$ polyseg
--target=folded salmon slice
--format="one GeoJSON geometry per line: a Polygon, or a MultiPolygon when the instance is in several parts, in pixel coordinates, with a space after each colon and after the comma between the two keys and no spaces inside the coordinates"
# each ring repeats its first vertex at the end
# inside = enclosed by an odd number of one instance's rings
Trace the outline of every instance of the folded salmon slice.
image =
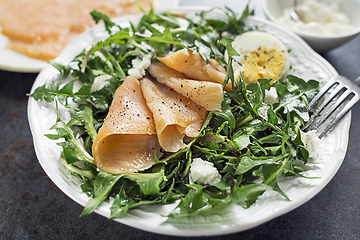
{"type": "Polygon", "coordinates": [[[164,84],[173,89],[177,92],[193,101],[198,104],[204,107],[207,111],[217,110],[221,110],[221,104],[223,100],[223,89],[221,84],[212,82],[195,80],[190,79],[184,74],[180,73],[175,70],[168,67],[164,64],[160,62],[161,63],[152,63],[148,69],[149,74],[156,78],[160,83],[164,84]]]}
{"type": "Polygon", "coordinates": [[[207,115],[207,112],[205,108],[178,93],[172,89],[154,80],[154,81],[147,78],[141,79],[141,88],[147,104],[153,114],[156,131],[160,146],[165,150],[169,152],[175,152],[186,147],[186,143],[184,141],[184,136],[193,137],[198,135],[207,115]]]}
{"type": "MultiPolygon", "coordinates": [[[[208,64],[199,53],[192,51],[188,49],[181,49],[181,50],[162,56],[157,57],[158,60],[162,62],[167,66],[171,68],[188,76],[189,78],[199,80],[214,82],[222,84],[225,78],[226,74],[226,70],[218,63],[214,59],[210,59],[208,64]]],[[[228,83],[225,87],[226,92],[232,89],[231,83],[228,83]]]]}
{"type": "Polygon", "coordinates": [[[114,174],[120,174],[141,171],[150,168],[155,162],[154,155],[156,151],[157,157],[161,157],[160,148],[158,142],[152,113],[147,106],[140,87],[139,81],[133,77],[127,77],[123,83],[116,91],[107,116],[94,141],[92,149],[93,156],[97,166],[99,168],[106,172],[114,174]]]}

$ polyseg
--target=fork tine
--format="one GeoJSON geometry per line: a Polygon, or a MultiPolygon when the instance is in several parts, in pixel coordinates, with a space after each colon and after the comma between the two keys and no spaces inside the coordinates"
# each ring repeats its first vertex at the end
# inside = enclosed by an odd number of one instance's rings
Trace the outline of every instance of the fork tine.
{"type": "Polygon", "coordinates": [[[317,94],[308,105],[307,108],[308,111],[314,108],[319,101],[328,91],[334,84],[338,83],[335,77],[333,77],[323,86],[317,94]]]}
{"type": "Polygon", "coordinates": [[[307,109],[309,111],[313,109],[324,95],[329,92],[330,94],[319,107],[310,118],[306,125],[301,130],[306,130],[320,114],[323,110],[327,109],[324,115],[321,116],[320,120],[316,122],[315,126],[312,127],[312,129],[317,131],[317,135],[321,138],[327,134],[331,130],[335,124],[341,120],[345,115],[360,99],[360,75],[355,81],[351,81],[345,77],[340,75],[337,75],[329,80],[320,90],[313,100],[308,104],[307,109]],[[325,123],[328,124],[320,132],[319,130],[320,126],[325,123]],[[335,103],[330,106],[331,101],[336,99],[335,103]],[[334,119],[329,119],[332,114],[333,116],[336,112],[336,116],[332,118],[334,119]],[[330,88],[334,89],[330,92],[330,88]]]}
{"type": "Polygon", "coordinates": [[[316,130],[321,126],[321,124],[325,122],[329,117],[346,99],[352,92],[352,90],[347,89],[331,107],[321,118],[316,124],[313,129],[316,130]]]}
{"type": "MultiPolygon", "coordinates": [[[[327,99],[322,103],[320,107],[316,109],[316,110],[311,116],[307,123],[303,128],[303,129],[307,129],[312,123],[315,119],[334,98],[345,86],[342,83],[334,81],[332,83],[327,86],[328,85],[324,85],[324,93],[328,91],[327,90],[337,83],[339,84],[336,87],[327,99]]],[[[315,100],[316,101],[312,100],[307,107],[308,109],[309,110],[313,108],[315,106],[312,106],[318,102],[322,96],[319,97],[320,98],[315,99],[318,95],[319,96],[320,94],[325,95],[322,93],[323,89],[321,89],[321,93],[319,94],[314,98],[315,100]],[[312,108],[309,108],[309,106],[311,107],[312,108]],[[310,105],[311,104],[312,104],[311,106],[310,105]]]]}
{"type": "Polygon", "coordinates": [[[326,127],[319,135],[319,137],[320,139],[328,133],[336,123],[340,121],[345,115],[359,100],[360,99],[358,94],[355,94],[353,97],[340,112],[326,127]]]}

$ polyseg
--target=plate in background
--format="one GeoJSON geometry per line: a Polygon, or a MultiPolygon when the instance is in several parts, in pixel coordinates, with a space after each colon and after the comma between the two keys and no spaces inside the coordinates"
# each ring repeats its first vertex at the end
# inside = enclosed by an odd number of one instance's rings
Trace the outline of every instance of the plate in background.
{"type": "MultiPolygon", "coordinates": [[[[0,69],[9,71],[20,72],[35,72],[33,73],[39,72],[47,66],[50,65],[45,61],[40,60],[31,58],[21,53],[15,51],[11,49],[7,48],[7,46],[9,39],[5,35],[1,34],[1,25],[0,27],[0,69]]],[[[161,11],[168,9],[174,9],[178,6],[179,0],[158,0],[156,10],[161,11]]]]}

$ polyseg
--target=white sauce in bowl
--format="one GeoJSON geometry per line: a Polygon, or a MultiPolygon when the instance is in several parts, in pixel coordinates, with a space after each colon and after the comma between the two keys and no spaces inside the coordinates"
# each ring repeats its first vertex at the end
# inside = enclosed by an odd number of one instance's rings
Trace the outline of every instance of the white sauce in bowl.
{"type": "Polygon", "coordinates": [[[341,36],[351,34],[357,31],[356,27],[352,25],[349,16],[342,12],[338,4],[334,3],[329,4],[321,2],[314,0],[305,0],[303,4],[299,4],[297,8],[298,15],[299,15],[302,21],[296,22],[290,18],[290,8],[284,9],[283,14],[279,17],[278,22],[296,31],[307,34],[325,37],[341,36]]]}

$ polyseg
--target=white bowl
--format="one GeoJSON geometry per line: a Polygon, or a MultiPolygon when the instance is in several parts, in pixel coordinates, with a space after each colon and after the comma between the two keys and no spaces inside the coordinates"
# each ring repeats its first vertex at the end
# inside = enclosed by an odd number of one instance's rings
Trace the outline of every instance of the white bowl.
{"type": "MultiPolygon", "coordinates": [[[[285,27],[297,34],[305,40],[313,49],[319,53],[323,53],[339,46],[347,42],[356,36],[360,33],[360,1],[356,0],[321,0],[322,2],[329,3],[336,3],[340,5],[341,11],[348,15],[353,25],[356,27],[357,31],[351,34],[339,36],[329,37],[317,36],[304,33],[295,30],[283,25],[285,27]]],[[[265,13],[268,18],[272,21],[279,24],[278,18],[282,15],[285,8],[289,8],[293,6],[293,1],[285,0],[263,0],[262,6],[265,13]]]]}

